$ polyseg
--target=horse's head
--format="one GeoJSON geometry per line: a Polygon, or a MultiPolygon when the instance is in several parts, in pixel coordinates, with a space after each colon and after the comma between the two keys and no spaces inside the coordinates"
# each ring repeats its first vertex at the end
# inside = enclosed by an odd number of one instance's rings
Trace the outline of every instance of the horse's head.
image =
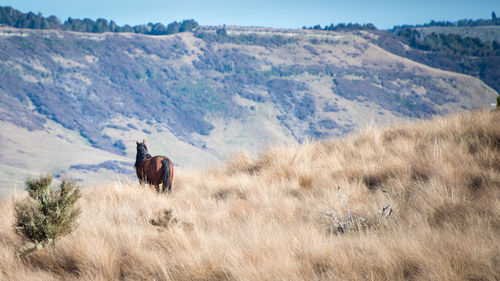
{"type": "Polygon", "coordinates": [[[145,143],[145,140],[144,140],[141,142],[136,141],[137,146],[137,150],[136,161],[134,167],[137,167],[145,158],[149,156],[147,147],[145,143]]]}
{"type": "Polygon", "coordinates": [[[141,142],[136,141],[137,146],[137,150],[138,154],[140,152],[146,152],[147,154],[148,150],[147,147],[145,143],[145,140],[144,140],[141,142]]]}

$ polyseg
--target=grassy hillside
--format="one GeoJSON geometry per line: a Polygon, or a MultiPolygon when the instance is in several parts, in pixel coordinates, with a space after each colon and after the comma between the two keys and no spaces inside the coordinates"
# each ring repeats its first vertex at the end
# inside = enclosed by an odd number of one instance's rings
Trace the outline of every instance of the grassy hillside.
{"type": "Polygon", "coordinates": [[[86,189],[80,203],[83,211],[79,227],[70,235],[61,239],[53,249],[48,248],[25,258],[17,256],[24,244],[13,232],[13,209],[11,199],[0,202],[0,279],[13,280],[334,280],[499,280],[500,273],[500,112],[481,111],[403,125],[393,126],[389,129],[368,128],[361,133],[338,140],[328,140],[287,147],[275,147],[253,159],[243,152],[218,168],[206,170],[176,169],[173,192],[170,196],[158,195],[151,189],[128,181],[86,189]],[[349,225],[348,212],[353,220],[354,228],[346,227],[343,233],[331,220],[341,220],[349,225]],[[390,205],[383,214],[382,209],[390,205]]]}
{"type": "Polygon", "coordinates": [[[380,36],[378,40],[380,46],[393,53],[430,66],[445,70],[462,73],[480,78],[484,82],[498,92],[500,92],[500,83],[498,78],[500,74],[500,69],[497,67],[500,63],[500,47],[499,43],[500,33],[500,25],[471,25],[469,26],[413,26],[396,27],[391,31],[399,36],[393,37],[387,32],[380,32],[376,31],[380,36]]]}
{"type": "Polygon", "coordinates": [[[468,26],[443,26],[421,27],[414,28],[424,37],[425,37],[433,33],[440,34],[456,34],[462,37],[478,38],[485,42],[495,41],[500,42],[500,26],[476,26],[472,27],[468,26]]]}
{"type": "MultiPolygon", "coordinates": [[[[163,36],[151,36],[126,33],[81,33],[56,30],[32,30],[1,27],[0,32],[0,118],[2,129],[0,136],[0,175],[0,189],[11,189],[11,183],[21,180],[29,173],[50,173],[87,181],[95,176],[104,177],[115,171],[129,171],[135,155],[134,144],[137,139],[149,140],[152,153],[169,155],[177,165],[199,167],[221,161],[233,153],[244,150],[252,155],[273,143],[295,144],[307,140],[347,135],[371,123],[383,124],[488,107],[498,94],[477,78],[432,68],[381,49],[375,39],[387,40],[375,33],[228,27],[223,31],[204,26],[196,31],[163,36]],[[31,157],[37,161],[18,161],[20,157],[31,157]],[[85,155],[67,152],[85,150],[85,155]],[[44,135],[43,141],[37,142],[40,135],[44,135]],[[39,157],[41,150],[46,157],[39,157]]],[[[397,41],[394,46],[403,46],[397,41]]]]}

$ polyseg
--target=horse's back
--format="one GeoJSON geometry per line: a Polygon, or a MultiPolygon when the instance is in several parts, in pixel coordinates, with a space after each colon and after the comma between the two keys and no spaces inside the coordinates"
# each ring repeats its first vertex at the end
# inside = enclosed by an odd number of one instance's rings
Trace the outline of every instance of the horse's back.
{"type": "Polygon", "coordinates": [[[155,156],[150,159],[148,164],[150,164],[145,167],[145,172],[147,175],[151,183],[156,185],[162,183],[163,181],[163,166],[162,162],[164,159],[168,159],[167,157],[163,156],[155,156]]]}

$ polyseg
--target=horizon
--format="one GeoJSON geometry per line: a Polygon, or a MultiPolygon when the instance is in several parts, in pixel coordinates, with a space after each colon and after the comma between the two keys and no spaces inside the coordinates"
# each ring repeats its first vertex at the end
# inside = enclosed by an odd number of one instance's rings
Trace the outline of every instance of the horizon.
{"type": "Polygon", "coordinates": [[[115,21],[120,27],[127,24],[133,26],[143,24],[160,22],[166,24],[187,19],[193,19],[203,26],[234,26],[282,28],[300,28],[304,26],[311,27],[319,24],[323,27],[331,24],[346,23],[373,24],[379,29],[389,29],[395,26],[424,24],[433,21],[446,21],[455,22],[462,19],[491,19],[492,12],[500,13],[500,1],[480,0],[473,3],[464,0],[454,1],[450,0],[436,1],[425,0],[418,2],[388,0],[376,2],[367,0],[355,1],[337,1],[315,0],[306,3],[302,1],[287,1],[279,0],[269,1],[257,0],[252,2],[220,0],[213,1],[191,0],[181,2],[154,0],[140,3],[128,0],[122,1],[112,0],[98,1],[94,0],[77,3],[71,3],[60,0],[49,0],[42,3],[31,0],[0,0],[0,6],[9,6],[24,13],[32,12],[36,14],[41,13],[45,18],[54,14],[62,23],[70,17],[79,19],[88,18],[94,20],[101,18],[115,21]]]}

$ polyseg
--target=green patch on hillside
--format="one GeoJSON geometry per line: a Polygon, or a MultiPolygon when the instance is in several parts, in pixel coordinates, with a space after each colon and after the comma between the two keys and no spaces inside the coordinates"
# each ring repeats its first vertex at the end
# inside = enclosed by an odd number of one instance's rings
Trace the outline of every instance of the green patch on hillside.
{"type": "MultiPolygon", "coordinates": [[[[173,91],[181,98],[183,102],[188,103],[195,108],[200,108],[205,110],[209,112],[219,112],[223,110],[225,105],[228,104],[224,100],[224,95],[219,94],[205,82],[201,81],[185,81],[184,83],[180,83],[173,91]]],[[[173,105],[177,106],[180,104],[175,104],[173,105]]]]}

